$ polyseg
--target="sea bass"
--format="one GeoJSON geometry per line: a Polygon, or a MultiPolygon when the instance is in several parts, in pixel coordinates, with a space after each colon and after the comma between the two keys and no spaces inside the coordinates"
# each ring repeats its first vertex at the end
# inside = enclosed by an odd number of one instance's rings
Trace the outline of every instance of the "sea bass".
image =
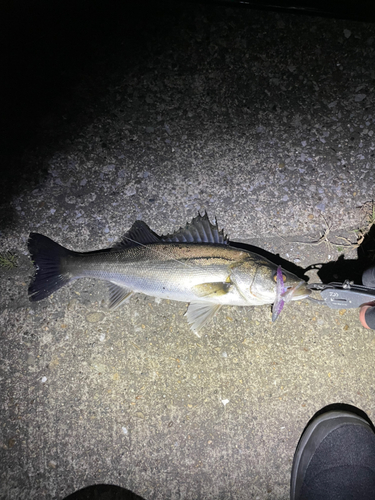
{"type": "MultiPolygon", "coordinates": [[[[240,306],[251,306],[278,303],[283,303],[283,296],[287,294],[287,301],[306,298],[310,292],[306,287],[306,283],[258,254],[230,246],[228,238],[218,227],[217,220],[213,225],[206,214],[199,215],[184,227],[171,234],[159,237],[142,221],[136,221],[120,242],[112,248],[82,253],[69,250],[41,234],[31,233],[27,243],[36,271],[28,290],[30,301],[42,300],[73,280],[86,277],[104,280],[109,284],[109,308],[114,309],[128,300],[134,292],[165,299],[188,302],[187,319],[193,332],[197,334],[202,327],[223,305],[240,306]]],[[[281,311],[280,306],[274,315],[274,321],[281,311]]]]}

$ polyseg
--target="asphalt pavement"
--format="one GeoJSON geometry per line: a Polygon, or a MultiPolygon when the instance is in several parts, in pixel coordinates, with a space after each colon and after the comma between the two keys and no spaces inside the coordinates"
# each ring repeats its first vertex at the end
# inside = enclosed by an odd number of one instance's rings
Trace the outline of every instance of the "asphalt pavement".
{"type": "Polygon", "coordinates": [[[177,229],[201,212],[215,218],[233,242],[245,244],[311,281],[352,279],[359,284],[362,270],[373,261],[375,118],[375,25],[370,23],[213,5],[163,3],[138,9],[108,11],[97,3],[97,11],[33,11],[31,27],[12,18],[12,26],[29,30],[23,39],[19,30],[9,49],[12,56],[7,130],[10,136],[4,149],[0,241],[0,328],[1,334],[0,499],[63,499],[75,492],[75,498],[122,498],[126,489],[146,500],[288,499],[292,456],[305,424],[320,407],[337,402],[355,405],[375,420],[375,333],[360,326],[357,310],[335,310],[305,301],[289,303],[275,324],[271,322],[271,307],[237,308],[223,307],[198,339],[191,331],[184,316],[187,304],[138,295],[113,313],[108,310],[106,285],[93,280],[80,280],[36,304],[28,301],[27,289],[34,270],[26,248],[29,232],[40,232],[72,250],[86,251],[109,247],[119,241],[135,220],[143,220],[159,235],[177,229]],[[98,488],[76,493],[96,484],[98,488]]]}

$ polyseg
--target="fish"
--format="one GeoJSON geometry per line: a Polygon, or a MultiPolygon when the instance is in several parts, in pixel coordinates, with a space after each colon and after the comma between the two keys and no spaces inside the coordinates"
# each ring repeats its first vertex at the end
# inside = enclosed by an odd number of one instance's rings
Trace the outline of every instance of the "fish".
{"type": "Polygon", "coordinates": [[[68,249],[40,233],[30,233],[27,246],[36,269],[28,290],[30,302],[43,300],[67,284],[81,278],[94,278],[108,282],[109,292],[109,309],[113,310],[127,302],[135,292],[158,298],[185,302],[189,304],[186,314],[191,330],[198,336],[201,329],[217,312],[222,306],[253,306],[277,303],[274,321],[281,312],[282,293],[289,300],[301,300],[311,294],[304,281],[258,254],[231,246],[228,237],[218,226],[217,219],[212,225],[206,212],[194,218],[183,227],[170,234],[159,236],[143,221],[137,220],[125,234],[121,241],[110,248],[86,252],[78,252],[68,249]]]}

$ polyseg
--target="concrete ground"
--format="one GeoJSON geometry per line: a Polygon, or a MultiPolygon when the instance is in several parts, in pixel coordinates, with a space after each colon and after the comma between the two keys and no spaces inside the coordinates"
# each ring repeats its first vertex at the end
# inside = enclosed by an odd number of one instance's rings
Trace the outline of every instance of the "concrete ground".
{"type": "Polygon", "coordinates": [[[3,176],[0,246],[1,409],[0,442],[0,499],[63,499],[76,492],[75,498],[123,498],[125,488],[147,500],[172,499],[288,499],[292,455],[305,424],[322,406],[339,401],[360,407],[375,421],[375,333],[360,326],[357,310],[335,310],[305,301],[289,304],[276,323],[271,322],[270,306],[237,309],[224,307],[198,338],[190,331],[184,316],[187,304],[138,296],[113,313],[108,311],[106,286],[93,280],[81,280],[39,303],[29,303],[26,290],[34,271],[26,249],[29,232],[39,232],[74,250],[85,251],[107,247],[119,240],[136,219],[142,219],[157,233],[168,233],[206,209],[233,240],[261,248],[291,270],[302,274],[310,265],[323,264],[318,276],[315,269],[306,271],[310,281],[357,278],[373,257],[372,237],[361,238],[370,229],[374,198],[375,106],[375,25],[360,22],[191,4],[165,5],[142,12],[100,11],[88,21],[83,14],[70,23],[67,11],[62,24],[40,23],[40,36],[30,37],[31,48],[12,47],[19,78],[13,82],[15,118],[9,125],[11,134],[3,176]],[[88,23],[82,35],[78,29],[84,18],[88,23]],[[95,484],[103,486],[76,493],[95,484]],[[72,31],[65,36],[66,22],[72,31]]]}

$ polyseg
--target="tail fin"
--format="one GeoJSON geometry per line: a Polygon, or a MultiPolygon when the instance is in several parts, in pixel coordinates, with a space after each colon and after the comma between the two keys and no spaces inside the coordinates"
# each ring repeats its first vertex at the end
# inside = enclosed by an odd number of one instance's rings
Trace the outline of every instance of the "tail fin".
{"type": "Polygon", "coordinates": [[[30,284],[28,291],[30,301],[38,301],[47,297],[70,281],[71,277],[67,273],[63,273],[61,267],[61,259],[67,256],[73,252],[61,246],[47,237],[37,233],[31,233],[29,237],[28,248],[36,270],[33,280],[30,284]]]}

